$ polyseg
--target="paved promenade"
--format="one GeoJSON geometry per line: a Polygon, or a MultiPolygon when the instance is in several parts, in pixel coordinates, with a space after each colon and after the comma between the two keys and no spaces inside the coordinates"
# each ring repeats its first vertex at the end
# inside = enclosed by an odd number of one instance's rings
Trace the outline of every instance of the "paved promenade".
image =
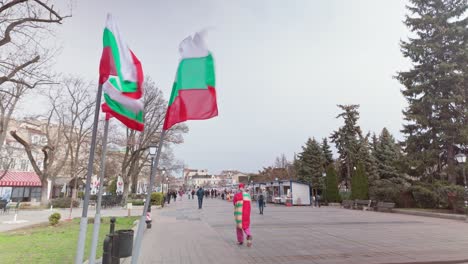
{"type": "Polygon", "coordinates": [[[468,263],[468,224],[461,221],[387,213],[369,212],[336,208],[289,207],[270,205],[266,207],[263,215],[257,214],[257,206],[253,206],[251,226],[254,241],[252,248],[236,245],[235,230],[231,203],[217,199],[205,199],[203,210],[197,210],[197,200],[187,200],[185,196],[183,201],[172,202],[162,210],[153,210],[153,228],[145,232],[140,263],[147,264],[184,264],[257,263],[261,264],[286,263],[337,263],[383,263],[442,263],[447,264],[468,263]]]}

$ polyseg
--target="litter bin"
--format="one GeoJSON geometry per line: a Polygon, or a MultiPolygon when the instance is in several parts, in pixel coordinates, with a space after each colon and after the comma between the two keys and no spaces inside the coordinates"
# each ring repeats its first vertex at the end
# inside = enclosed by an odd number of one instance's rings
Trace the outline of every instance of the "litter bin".
{"type": "Polygon", "coordinates": [[[134,231],[132,230],[117,230],[116,232],[118,235],[119,244],[118,242],[119,250],[119,256],[120,258],[124,258],[132,256],[133,244],[134,231]]]}

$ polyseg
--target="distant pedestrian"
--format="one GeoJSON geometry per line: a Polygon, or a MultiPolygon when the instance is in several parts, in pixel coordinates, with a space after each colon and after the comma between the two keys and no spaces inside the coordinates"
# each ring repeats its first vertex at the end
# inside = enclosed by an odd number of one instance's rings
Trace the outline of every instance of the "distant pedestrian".
{"type": "Polygon", "coordinates": [[[170,204],[172,193],[170,192],[168,192],[166,196],[166,200],[168,204],[170,204]]]}
{"type": "Polygon", "coordinates": [[[264,205],[264,196],[261,192],[258,197],[258,203],[260,214],[263,215],[264,205]]]}
{"type": "Polygon", "coordinates": [[[316,202],[315,200],[316,203],[316,207],[317,205],[320,209],[321,206],[320,201],[321,198],[319,194],[317,194],[316,197],[316,202]]]}
{"type": "Polygon", "coordinates": [[[242,182],[239,185],[239,192],[235,194],[233,199],[235,220],[236,224],[236,228],[238,245],[242,245],[244,238],[244,232],[246,235],[247,245],[249,248],[252,244],[252,237],[250,229],[250,223],[251,201],[250,194],[244,190],[245,186],[242,182]]]}
{"type": "Polygon", "coordinates": [[[193,200],[195,195],[195,190],[193,190],[191,191],[192,197],[193,200]]]}
{"type": "Polygon", "coordinates": [[[197,190],[198,203],[199,209],[202,209],[203,199],[205,192],[202,187],[199,187],[198,192],[197,190]]]}
{"type": "Polygon", "coordinates": [[[173,191],[172,194],[174,201],[175,202],[176,202],[177,196],[177,192],[175,191],[173,191]]]}

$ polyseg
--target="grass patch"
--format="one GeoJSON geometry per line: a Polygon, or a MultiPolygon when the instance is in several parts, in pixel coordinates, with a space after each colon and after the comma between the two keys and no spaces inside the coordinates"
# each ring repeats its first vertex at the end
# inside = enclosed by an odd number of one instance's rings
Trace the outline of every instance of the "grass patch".
{"type": "MultiPolygon", "coordinates": [[[[79,231],[79,217],[72,220],[74,221],[66,222],[61,221],[57,226],[53,227],[45,225],[38,225],[33,227],[21,229],[4,233],[0,233],[0,262],[5,264],[12,263],[16,264],[25,263],[73,263],[76,251],[79,231]]],[[[99,241],[97,252],[97,258],[101,258],[103,251],[103,243],[105,235],[109,233],[110,222],[110,218],[104,217],[100,226],[99,241]]],[[[123,229],[132,229],[133,223],[139,217],[118,217],[116,223],[116,230],[123,229]]],[[[85,259],[88,259],[90,252],[93,224],[88,224],[85,254],[85,259]]]]}

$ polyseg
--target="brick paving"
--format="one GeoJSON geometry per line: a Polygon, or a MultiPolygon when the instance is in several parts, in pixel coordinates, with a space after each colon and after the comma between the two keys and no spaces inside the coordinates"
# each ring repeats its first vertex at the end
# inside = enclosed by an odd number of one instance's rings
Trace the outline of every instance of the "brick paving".
{"type": "Polygon", "coordinates": [[[162,210],[153,210],[153,228],[146,231],[143,240],[143,247],[139,262],[145,264],[163,264],[257,263],[261,264],[288,263],[324,263],[379,263],[383,264],[396,263],[414,264],[431,263],[468,263],[468,223],[460,221],[399,214],[362,211],[335,208],[289,207],[269,205],[265,208],[264,215],[259,215],[254,204],[252,211],[251,227],[254,240],[253,247],[237,246],[234,225],[232,204],[218,199],[205,199],[203,209],[197,210],[197,200],[188,200],[184,197],[183,201],[172,202],[162,210]]]}

